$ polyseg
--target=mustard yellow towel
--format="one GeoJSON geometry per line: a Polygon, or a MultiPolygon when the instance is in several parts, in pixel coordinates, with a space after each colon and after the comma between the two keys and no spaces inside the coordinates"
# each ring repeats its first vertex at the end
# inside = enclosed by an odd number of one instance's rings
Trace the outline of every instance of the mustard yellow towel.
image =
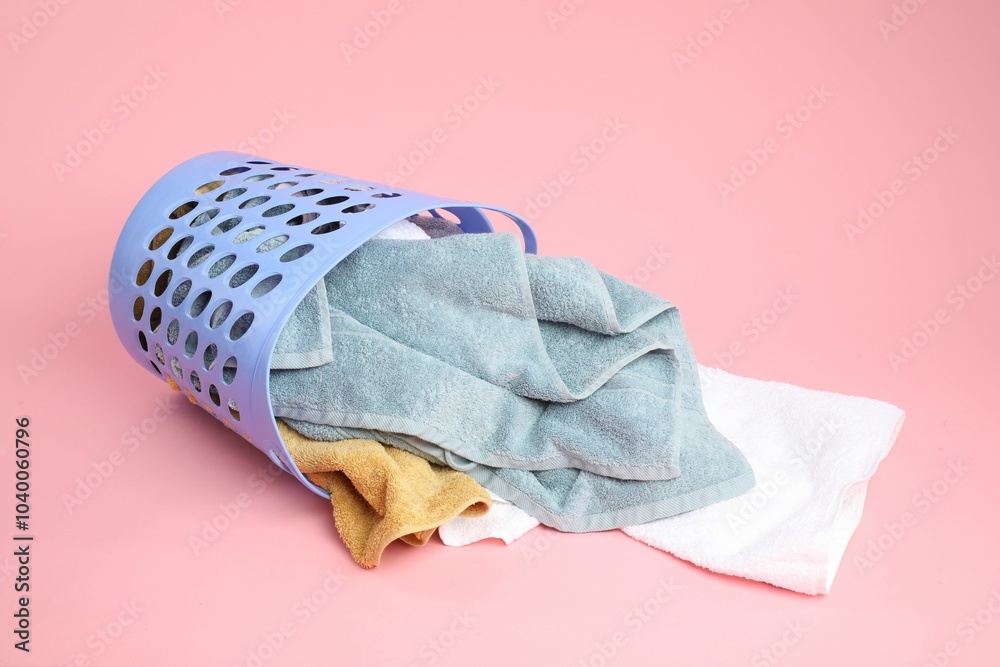
{"type": "Polygon", "coordinates": [[[383,549],[396,538],[415,546],[424,545],[439,526],[457,516],[475,517],[485,514],[491,508],[491,499],[486,490],[465,473],[431,463],[411,453],[373,440],[357,439],[332,442],[313,440],[302,435],[278,419],[279,431],[297,466],[312,482],[330,493],[336,528],[357,563],[366,568],[378,566],[383,549]]]}

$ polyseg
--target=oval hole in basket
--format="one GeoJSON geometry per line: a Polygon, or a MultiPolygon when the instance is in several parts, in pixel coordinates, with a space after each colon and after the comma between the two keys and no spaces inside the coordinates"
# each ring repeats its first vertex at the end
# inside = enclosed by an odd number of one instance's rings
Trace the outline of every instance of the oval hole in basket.
{"type": "Polygon", "coordinates": [[[194,190],[195,194],[204,194],[208,192],[212,191],[224,184],[224,180],[215,180],[204,184],[200,186],[194,190]]]}
{"type": "Polygon", "coordinates": [[[187,263],[188,268],[193,268],[201,264],[209,257],[214,250],[216,246],[209,244],[194,252],[189,259],[187,263]]]}
{"type": "Polygon", "coordinates": [[[217,236],[226,233],[238,225],[242,220],[242,216],[235,216],[219,223],[212,229],[211,234],[217,236]]]}
{"type": "Polygon", "coordinates": [[[287,220],[285,224],[289,226],[298,226],[315,220],[319,218],[319,214],[314,212],[310,212],[299,215],[287,220]]]}
{"type": "Polygon", "coordinates": [[[232,242],[235,244],[243,243],[251,240],[255,238],[265,231],[265,227],[262,225],[258,225],[241,231],[233,238],[232,242]]]}
{"type": "Polygon", "coordinates": [[[222,376],[223,382],[227,385],[231,385],[235,379],[237,371],[238,363],[236,357],[230,356],[223,364],[222,376]]]}
{"type": "Polygon", "coordinates": [[[280,258],[280,262],[291,262],[299,259],[313,250],[314,246],[311,244],[305,244],[291,249],[283,254],[280,258]]]}
{"type": "Polygon", "coordinates": [[[219,213],[220,209],[216,208],[212,208],[201,213],[192,220],[189,227],[196,228],[209,222],[219,213]]]}
{"type": "Polygon", "coordinates": [[[289,239],[288,235],[282,234],[263,241],[256,249],[256,253],[265,253],[275,249],[281,246],[289,239]]]}
{"type": "Polygon", "coordinates": [[[249,176],[244,179],[244,182],[257,182],[273,178],[276,176],[273,174],[259,174],[255,175],[249,176]]]}
{"type": "Polygon", "coordinates": [[[209,327],[215,329],[222,325],[231,313],[233,305],[232,301],[224,300],[213,311],[209,319],[209,327]]]}
{"type": "Polygon", "coordinates": [[[236,288],[244,284],[248,281],[255,275],[259,268],[259,265],[255,264],[250,264],[236,271],[230,280],[229,284],[231,288],[236,288]]]}
{"type": "Polygon", "coordinates": [[[168,226],[157,233],[151,240],[148,246],[149,250],[155,250],[162,246],[169,238],[173,232],[173,227],[168,226]]]}
{"type": "Polygon", "coordinates": [[[196,331],[192,331],[186,336],[184,347],[184,354],[189,358],[193,358],[197,350],[198,344],[198,335],[196,331]]]}
{"type": "Polygon", "coordinates": [[[175,318],[168,323],[166,334],[168,344],[175,345],[179,337],[180,326],[178,320],[175,318]]]}
{"type": "Polygon", "coordinates": [[[188,201],[178,206],[168,215],[169,219],[179,219],[198,206],[196,201],[188,201]]]}
{"type": "Polygon", "coordinates": [[[194,237],[190,235],[188,235],[177,241],[168,251],[167,258],[171,260],[175,259],[186,251],[193,241],[194,237]]]}
{"type": "Polygon", "coordinates": [[[162,310],[158,307],[154,307],[150,314],[149,325],[150,323],[150,330],[154,333],[156,333],[162,321],[162,310]]]}
{"type": "Polygon", "coordinates": [[[189,279],[185,279],[176,287],[171,297],[171,306],[178,307],[184,301],[189,293],[192,286],[192,281],[189,279]]]}
{"type": "Polygon", "coordinates": [[[193,301],[190,308],[190,316],[193,318],[200,316],[205,309],[212,298],[212,294],[211,290],[205,290],[198,295],[193,301]]]}
{"type": "Polygon", "coordinates": [[[215,364],[218,354],[217,344],[211,343],[206,348],[203,354],[203,365],[206,370],[211,371],[215,364]]]}
{"type": "Polygon", "coordinates": [[[209,277],[212,278],[222,274],[230,268],[236,260],[236,254],[227,254],[213,263],[208,272],[209,277]]]}
{"type": "Polygon", "coordinates": [[[335,222],[326,223],[319,225],[312,229],[310,233],[316,235],[326,234],[338,230],[346,224],[341,221],[333,221],[335,222]]]}
{"type": "Polygon", "coordinates": [[[220,194],[216,199],[217,202],[223,202],[228,200],[239,196],[243,194],[248,190],[244,187],[236,187],[238,188],[231,189],[220,194]]]}
{"type": "Polygon", "coordinates": [[[265,295],[275,288],[282,280],[281,274],[274,274],[262,280],[255,286],[251,292],[251,298],[258,298],[265,295]]]}
{"type": "Polygon", "coordinates": [[[287,213],[294,209],[294,204],[287,203],[275,206],[268,209],[262,213],[262,217],[268,218],[269,217],[273,217],[287,213]]]}
{"type": "Polygon", "coordinates": [[[153,291],[154,295],[158,297],[164,293],[172,277],[172,270],[166,269],[157,279],[153,291]]]}
{"type": "Polygon", "coordinates": [[[257,196],[246,200],[239,205],[239,209],[248,209],[253,208],[262,204],[266,203],[271,198],[268,196],[257,196]]]}
{"type": "Polygon", "coordinates": [[[240,316],[233,324],[229,332],[229,338],[234,341],[238,340],[244,336],[250,328],[254,320],[254,315],[251,311],[240,316]]]}
{"type": "Polygon", "coordinates": [[[147,259],[141,266],[136,277],[136,285],[141,286],[145,284],[150,276],[154,267],[154,263],[152,259],[147,259]]]}

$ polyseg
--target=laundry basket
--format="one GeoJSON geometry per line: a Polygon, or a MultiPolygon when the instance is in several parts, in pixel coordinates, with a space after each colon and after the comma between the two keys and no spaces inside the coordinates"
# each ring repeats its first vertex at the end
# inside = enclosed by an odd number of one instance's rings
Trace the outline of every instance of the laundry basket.
{"type": "Polygon", "coordinates": [[[494,231],[484,211],[495,211],[508,217],[521,229],[526,252],[535,252],[535,237],[529,225],[517,215],[497,207],[439,197],[232,152],[213,152],[190,159],[171,170],[149,189],[128,218],[115,247],[110,272],[110,310],[117,335],[132,357],[144,368],[180,390],[319,495],[329,497],[298,470],[279,436],[269,397],[269,370],[278,335],[300,301],[325,274],[356,248],[387,227],[410,216],[428,211],[443,218],[446,211],[468,234],[494,231]]]}

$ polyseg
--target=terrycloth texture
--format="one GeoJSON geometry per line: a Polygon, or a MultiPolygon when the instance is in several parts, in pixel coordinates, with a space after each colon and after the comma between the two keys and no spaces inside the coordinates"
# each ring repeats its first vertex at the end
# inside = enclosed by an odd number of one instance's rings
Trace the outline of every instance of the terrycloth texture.
{"type": "MultiPolygon", "coordinates": [[[[420,422],[470,442],[453,444],[425,437],[460,456],[480,464],[536,470],[573,467],[628,479],[666,479],[677,475],[679,406],[676,388],[681,383],[674,348],[684,341],[677,310],[664,300],[608,276],[612,290],[623,293],[614,305],[597,271],[580,260],[562,267],[576,273],[550,289],[544,280],[556,271],[540,272],[541,287],[529,287],[531,269],[546,260],[562,262],[562,258],[524,258],[512,234],[454,236],[419,244],[371,240],[344,260],[326,277],[333,328],[372,340],[368,347],[402,364],[407,373],[433,379],[441,392],[456,394],[448,382],[461,383],[468,392],[455,397],[461,405],[428,404],[431,392],[422,383],[400,388],[420,395],[386,415],[420,422]],[[560,297],[578,299],[578,327],[535,320],[558,307],[545,304],[560,297]],[[475,415],[462,408],[470,402],[478,406],[475,415]],[[662,316],[637,330],[654,315],[662,316]],[[549,406],[549,400],[568,404],[549,406]]],[[[278,407],[313,405],[323,414],[292,416],[323,424],[371,428],[372,424],[352,424],[322,397],[293,395],[272,397],[278,407]]],[[[386,411],[383,387],[373,386],[365,397],[353,397],[352,410],[386,411]]],[[[343,372],[354,374],[363,370],[338,362],[343,372]]],[[[279,374],[278,393],[287,385],[279,374]]],[[[421,434],[397,428],[400,433],[421,434]]]]}
{"type": "MultiPolygon", "coordinates": [[[[860,520],[868,480],[892,446],[905,414],[901,409],[880,401],[806,389],[793,385],[742,378],[717,369],[699,367],[705,405],[712,422],[740,448],[753,465],[759,481],[755,490],[741,497],[656,522],[623,528],[624,532],[638,540],[711,570],[756,580],[808,594],[828,593],[847,545],[860,520]]],[[[485,537],[499,537],[509,544],[532,519],[515,509],[506,508],[483,523],[479,519],[455,520],[438,529],[443,542],[457,547],[485,537]]]]}
{"type": "Polygon", "coordinates": [[[808,594],[828,593],[847,545],[860,520],[867,483],[893,444],[906,413],[895,406],[876,400],[808,390],[788,384],[740,378],[716,369],[702,371],[702,380],[712,422],[739,444],[759,475],[758,488],[741,499],[734,499],[684,516],[624,529],[630,536],[711,570],[761,581],[808,594]]]}
{"type": "Polygon", "coordinates": [[[485,486],[516,503],[543,522],[566,531],[602,530],[665,517],[729,498],[753,488],[753,474],[743,456],[713,428],[704,414],[693,356],[676,309],[669,302],[597,270],[583,259],[524,256],[513,234],[454,235],[417,244],[376,239],[361,246],[326,276],[335,363],[296,371],[272,370],[271,395],[274,412],[308,437],[327,440],[370,436],[467,472],[485,486]]]}
{"type": "Polygon", "coordinates": [[[294,369],[318,366],[332,361],[332,355],[329,322],[330,315],[325,283],[321,280],[303,299],[292,313],[279,335],[271,362],[271,369],[294,369]]]}
{"type": "Polygon", "coordinates": [[[459,226],[447,219],[428,215],[416,215],[407,219],[419,227],[431,238],[440,238],[464,233],[459,226]]]}
{"type": "Polygon", "coordinates": [[[377,239],[416,240],[425,240],[431,238],[428,234],[423,231],[421,227],[408,220],[401,220],[388,227],[377,234],[372,238],[377,239]]]}
{"type": "Polygon", "coordinates": [[[399,539],[411,545],[424,545],[437,527],[458,516],[471,517],[482,516],[490,510],[491,500],[487,492],[468,475],[427,461],[408,452],[371,440],[348,440],[337,442],[325,442],[308,439],[278,420],[279,431],[297,466],[314,483],[330,492],[336,528],[357,563],[366,568],[378,566],[383,550],[394,540],[399,539]]]}
{"type": "MultiPolygon", "coordinates": [[[[303,299],[292,314],[280,333],[271,362],[271,369],[294,369],[318,366],[332,361],[329,320],[330,315],[325,282],[321,280],[303,299]]],[[[426,240],[430,238],[420,227],[408,220],[402,220],[385,229],[373,238],[382,238],[412,240],[426,240]]]]}
{"type": "Polygon", "coordinates": [[[450,546],[463,546],[487,538],[500,538],[508,545],[521,537],[530,530],[539,525],[539,521],[508,501],[491,492],[492,506],[488,514],[480,517],[457,517],[439,527],[438,532],[443,542],[450,546]]]}

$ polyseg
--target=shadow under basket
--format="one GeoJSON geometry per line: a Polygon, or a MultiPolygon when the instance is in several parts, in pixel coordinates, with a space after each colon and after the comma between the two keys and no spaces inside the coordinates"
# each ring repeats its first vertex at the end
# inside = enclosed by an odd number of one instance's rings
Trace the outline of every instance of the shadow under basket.
{"type": "Polygon", "coordinates": [[[427,212],[456,221],[467,234],[493,232],[486,210],[508,217],[522,232],[526,252],[535,252],[536,240],[528,223],[513,213],[497,207],[439,197],[233,152],[213,152],[193,158],[170,170],[147,191],[128,218],[114,250],[109,281],[110,310],[117,335],[134,360],[159,379],[177,386],[191,399],[267,455],[276,464],[320,496],[329,497],[297,469],[278,432],[269,397],[269,373],[278,336],[294,310],[312,287],[346,256],[382,230],[414,214],[427,212]]]}

